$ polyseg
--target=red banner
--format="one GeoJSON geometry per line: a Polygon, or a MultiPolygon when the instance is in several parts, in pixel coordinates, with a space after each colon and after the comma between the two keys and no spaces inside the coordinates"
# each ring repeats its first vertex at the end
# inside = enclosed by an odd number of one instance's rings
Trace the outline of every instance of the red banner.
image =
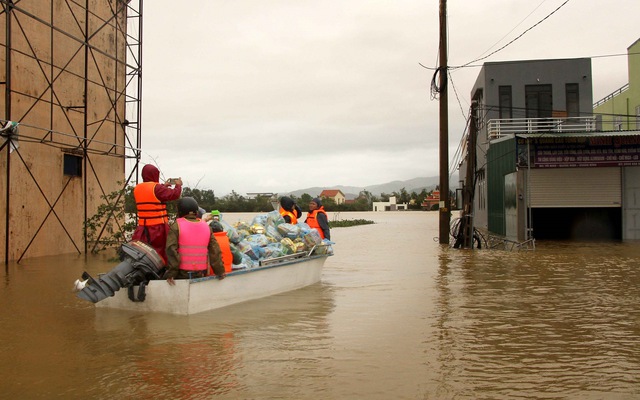
{"type": "Polygon", "coordinates": [[[527,149],[529,149],[532,168],[590,167],[625,166],[640,166],[640,135],[623,136],[573,137],[561,137],[557,136],[536,138],[518,138],[517,147],[521,166],[522,160],[526,160],[527,149]]]}

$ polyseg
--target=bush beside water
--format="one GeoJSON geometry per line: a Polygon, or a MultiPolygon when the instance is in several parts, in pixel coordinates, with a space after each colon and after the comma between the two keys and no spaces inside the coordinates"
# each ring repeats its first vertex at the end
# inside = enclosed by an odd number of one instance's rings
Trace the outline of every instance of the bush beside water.
{"type": "Polygon", "coordinates": [[[370,220],[360,219],[352,219],[348,220],[339,220],[329,221],[329,224],[330,228],[344,227],[348,227],[361,225],[374,224],[375,222],[370,220]]]}

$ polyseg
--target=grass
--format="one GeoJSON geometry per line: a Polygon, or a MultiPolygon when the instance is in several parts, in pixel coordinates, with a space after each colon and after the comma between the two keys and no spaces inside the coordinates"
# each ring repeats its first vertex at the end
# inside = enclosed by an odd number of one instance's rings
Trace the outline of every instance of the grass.
{"type": "Polygon", "coordinates": [[[339,220],[329,221],[329,224],[330,228],[344,227],[348,227],[361,225],[374,224],[375,222],[370,220],[360,219],[353,219],[349,220],[339,220]]]}

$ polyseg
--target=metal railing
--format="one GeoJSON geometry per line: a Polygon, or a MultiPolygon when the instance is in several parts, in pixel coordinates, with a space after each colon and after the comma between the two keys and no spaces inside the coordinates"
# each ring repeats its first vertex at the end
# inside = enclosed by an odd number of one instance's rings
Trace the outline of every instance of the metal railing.
{"type": "Polygon", "coordinates": [[[620,88],[601,99],[593,104],[593,108],[595,108],[603,104],[614,97],[629,89],[629,84],[627,83],[620,88]]]}
{"type": "Polygon", "coordinates": [[[522,133],[529,133],[590,132],[596,130],[596,116],[590,116],[588,117],[567,117],[559,118],[555,117],[543,118],[526,118],[504,119],[493,119],[488,121],[488,135],[489,139],[496,139],[506,135],[522,133]]]}

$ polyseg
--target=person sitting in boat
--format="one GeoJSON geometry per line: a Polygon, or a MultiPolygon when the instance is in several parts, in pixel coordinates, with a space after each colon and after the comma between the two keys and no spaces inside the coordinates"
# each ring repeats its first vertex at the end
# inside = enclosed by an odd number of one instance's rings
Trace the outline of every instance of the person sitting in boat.
{"type": "Polygon", "coordinates": [[[165,264],[167,260],[165,251],[167,235],[169,230],[167,209],[166,208],[166,203],[177,199],[181,196],[182,190],[182,181],[180,178],[168,180],[165,184],[159,183],[160,171],[154,165],[148,164],[142,168],[142,175],[143,182],[136,185],[133,191],[137,209],[138,225],[132,236],[132,240],[142,241],[152,246],[163,260],[165,264]]]}
{"type": "Polygon", "coordinates": [[[305,221],[311,228],[315,228],[319,233],[322,239],[330,240],[330,227],[329,227],[327,215],[324,209],[320,198],[315,198],[308,204],[309,210],[307,217],[305,221]]]}
{"type": "Polygon", "coordinates": [[[225,279],[225,269],[222,260],[222,251],[209,226],[197,217],[199,207],[196,200],[191,197],[183,197],[177,203],[178,217],[170,226],[166,244],[167,264],[167,270],[163,277],[171,285],[175,284],[174,279],[189,279],[207,276],[209,264],[219,279],[225,279]]]}
{"type": "Polygon", "coordinates": [[[279,212],[287,223],[296,225],[299,217],[300,218],[302,214],[301,208],[300,208],[291,197],[283,196],[280,200],[280,207],[279,212]]]}
{"type": "Polygon", "coordinates": [[[222,219],[222,215],[219,210],[212,210],[210,214],[211,215],[211,219],[216,221],[220,221],[222,219]]]}
{"type": "Polygon", "coordinates": [[[199,206],[197,213],[197,218],[203,220],[204,220],[204,215],[206,214],[206,210],[204,208],[200,207],[199,206]]]}
{"type": "Polygon", "coordinates": [[[230,241],[222,225],[219,221],[211,220],[209,225],[220,247],[222,254],[222,259],[226,273],[231,272],[234,264],[240,264],[242,261],[242,253],[236,249],[236,248],[230,241]]]}

